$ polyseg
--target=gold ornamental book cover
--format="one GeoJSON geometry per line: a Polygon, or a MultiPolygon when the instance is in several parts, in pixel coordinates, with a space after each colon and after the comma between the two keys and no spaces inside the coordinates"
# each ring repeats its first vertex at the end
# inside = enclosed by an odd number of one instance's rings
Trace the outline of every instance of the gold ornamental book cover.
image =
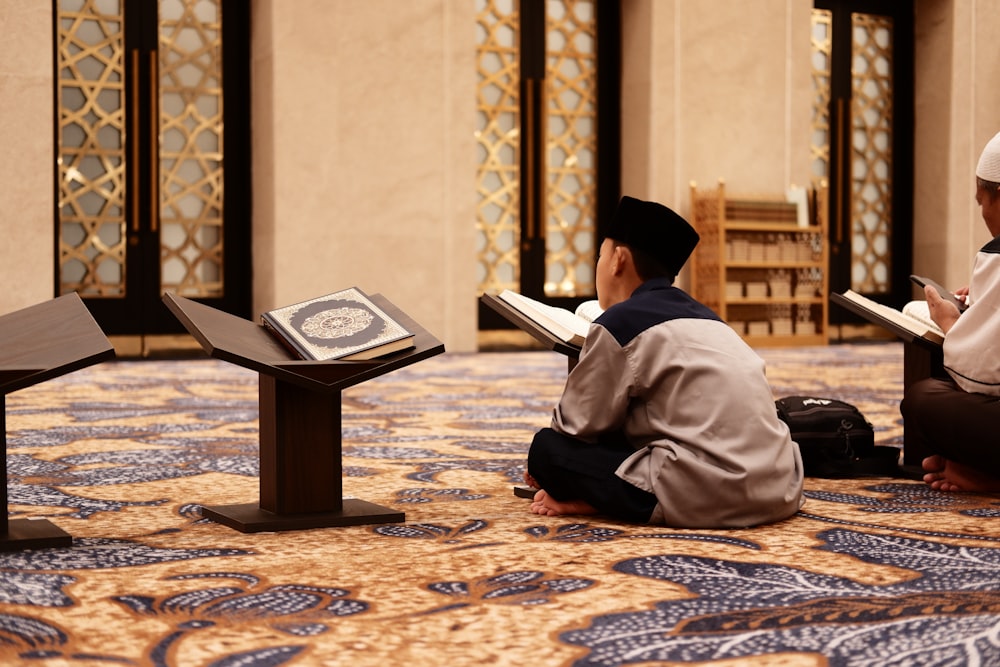
{"type": "Polygon", "coordinates": [[[357,287],[352,287],[309,300],[268,311],[262,314],[262,324],[302,358],[312,360],[367,360],[412,347],[414,335],[389,316],[357,287]]]}

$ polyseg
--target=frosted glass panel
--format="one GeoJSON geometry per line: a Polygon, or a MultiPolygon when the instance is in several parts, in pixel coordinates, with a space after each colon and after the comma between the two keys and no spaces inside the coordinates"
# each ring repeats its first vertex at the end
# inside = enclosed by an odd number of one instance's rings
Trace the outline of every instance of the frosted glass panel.
{"type": "Polygon", "coordinates": [[[851,218],[852,252],[851,265],[852,289],[866,293],[886,293],[891,289],[892,181],[891,175],[892,155],[892,114],[894,94],[892,74],[893,23],[889,17],[852,13],[852,89],[850,143],[851,177],[851,218]]]}
{"type": "Polygon", "coordinates": [[[544,288],[547,296],[592,296],[596,291],[594,276],[596,225],[597,69],[596,24],[593,0],[548,0],[546,7],[547,98],[546,109],[546,275],[544,288]]]}
{"type": "Polygon", "coordinates": [[[124,140],[124,61],[123,8],[119,0],[88,3],[77,0],[61,0],[57,6],[57,93],[60,106],[57,144],[59,189],[59,293],[77,292],[88,298],[120,298],[125,296],[125,269],[126,225],[124,203],[126,194],[124,140]]]}
{"type": "Polygon", "coordinates": [[[494,293],[507,289],[519,291],[519,245],[520,238],[519,215],[520,196],[519,177],[519,118],[518,15],[513,0],[476,0],[477,20],[477,90],[475,135],[479,160],[477,171],[477,280],[480,293],[494,293]]]}
{"type": "Polygon", "coordinates": [[[223,295],[223,226],[222,184],[223,180],[221,0],[161,0],[159,22],[159,200],[161,244],[161,290],[194,297],[215,297],[223,295]]]}

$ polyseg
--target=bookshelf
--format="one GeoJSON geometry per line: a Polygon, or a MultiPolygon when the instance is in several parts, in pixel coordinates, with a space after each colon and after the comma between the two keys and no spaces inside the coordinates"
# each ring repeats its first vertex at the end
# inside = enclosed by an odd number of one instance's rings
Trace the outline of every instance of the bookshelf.
{"type": "Polygon", "coordinates": [[[691,294],[717,313],[753,347],[824,345],[828,343],[828,290],[827,187],[825,182],[807,193],[803,205],[788,201],[785,196],[728,196],[721,178],[715,188],[699,190],[695,182],[691,183],[691,218],[701,240],[690,260],[691,294]]]}

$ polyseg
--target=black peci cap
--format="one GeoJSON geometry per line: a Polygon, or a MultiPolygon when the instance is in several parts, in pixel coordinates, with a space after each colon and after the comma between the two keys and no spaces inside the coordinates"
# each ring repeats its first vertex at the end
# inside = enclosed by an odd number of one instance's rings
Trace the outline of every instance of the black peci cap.
{"type": "Polygon", "coordinates": [[[700,239],[698,234],[689,223],[672,210],[658,203],[639,200],[625,195],[620,201],[605,237],[611,238],[647,255],[655,260],[673,275],[677,275],[693,251],[700,239]]]}

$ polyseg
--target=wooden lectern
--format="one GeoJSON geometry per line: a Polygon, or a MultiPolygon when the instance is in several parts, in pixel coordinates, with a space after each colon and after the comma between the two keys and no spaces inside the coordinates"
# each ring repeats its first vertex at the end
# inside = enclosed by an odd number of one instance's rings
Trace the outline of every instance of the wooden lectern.
{"type": "Polygon", "coordinates": [[[540,325],[524,315],[494,294],[483,294],[480,298],[481,302],[530,335],[547,349],[563,354],[568,357],[568,369],[572,370],[578,361],[581,348],[562,340],[540,325]]]}
{"type": "Polygon", "coordinates": [[[405,514],[358,499],[342,497],[342,435],[341,390],[444,352],[444,345],[379,294],[369,298],[400,324],[415,334],[413,348],[368,361],[313,361],[296,359],[273,335],[258,324],[168,292],[163,297],[166,304],[210,356],[259,372],[260,472],[260,502],[201,508],[203,516],[245,533],[398,522],[404,521],[405,514]]]}
{"type": "MultiPolygon", "coordinates": [[[[829,295],[832,302],[873,323],[883,327],[899,338],[903,344],[903,385],[904,391],[912,384],[925,378],[934,377],[946,378],[947,374],[944,370],[942,344],[915,334],[897,323],[861,306],[837,293],[829,295]]],[[[906,425],[904,421],[903,469],[916,478],[921,478],[923,473],[921,464],[924,458],[932,453],[913,436],[906,437],[906,425]]]]}
{"type": "MultiPolygon", "coordinates": [[[[78,295],[72,293],[0,317],[0,390],[4,401],[0,408],[0,430],[6,457],[6,394],[115,357],[114,349],[78,295]]],[[[72,536],[45,519],[8,519],[7,469],[5,464],[2,487],[4,515],[0,525],[0,551],[72,546],[72,536]]]]}

